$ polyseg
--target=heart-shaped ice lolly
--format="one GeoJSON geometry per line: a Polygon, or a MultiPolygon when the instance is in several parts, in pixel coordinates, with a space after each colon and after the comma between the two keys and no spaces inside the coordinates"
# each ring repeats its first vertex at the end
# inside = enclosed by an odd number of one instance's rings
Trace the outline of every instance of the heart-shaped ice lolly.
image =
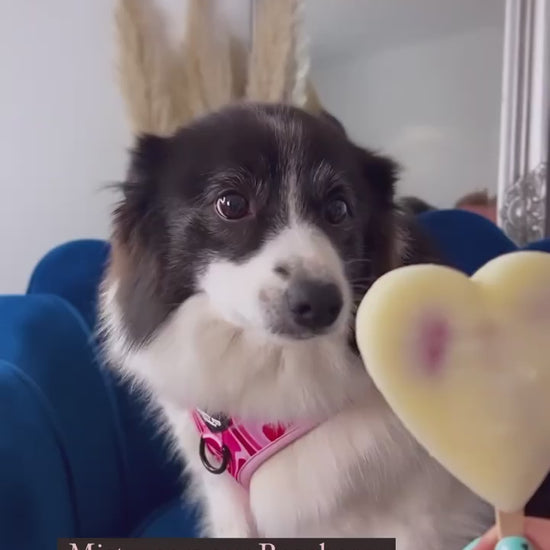
{"type": "Polygon", "coordinates": [[[358,346],[366,366],[375,384],[411,434],[450,472],[473,491],[501,511],[513,513],[522,509],[550,470],[550,253],[523,251],[505,255],[491,261],[470,278],[459,272],[443,266],[421,265],[399,268],[380,278],[363,298],[358,311],[356,330],[358,346]]]}

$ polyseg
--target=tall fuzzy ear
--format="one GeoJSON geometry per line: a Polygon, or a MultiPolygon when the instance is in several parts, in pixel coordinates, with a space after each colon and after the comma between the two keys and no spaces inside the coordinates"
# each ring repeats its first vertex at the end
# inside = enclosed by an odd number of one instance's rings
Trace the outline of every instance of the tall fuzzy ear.
{"type": "Polygon", "coordinates": [[[151,134],[141,134],[136,138],[134,146],[131,152],[131,156],[129,172],[127,177],[128,183],[143,184],[153,183],[152,182],[158,174],[163,163],[166,157],[169,139],[164,137],[151,134]]]}
{"type": "Polygon", "coordinates": [[[415,216],[397,205],[394,199],[396,183],[400,172],[400,167],[392,158],[361,149],[363,174],[372,192],[371,194],[376,203],[372,216],[367,226],[365,239],[367,248],[366,254],[372,259],[373,274],[377,277],[399,266],[422,263],[442,263],[441,256],[435,245],[419,225],[415,216]]]}
{"type": "MultiPolygon", "coordinates": [[[[139,326],[139,322],[155,312],[155,303],[151,298],[154,294],[159,264],[156,256],[150,252],[157,249],[154,242],[155,236],[155,226],[163,221],[155,212],[156,179],[165,155],[167,139],[149,134],[143,134],[136,138],[131,154],[130,167],[125,181],[121,184],[122,196],[113,214],[113,223],[109,261],[102,285],[102,311],[99,330],[105,333],[107,340],[111,335],[111,301],[115,299],[125,312],[125,316],[139,326]],[[116,288],[115,296],[111,296],[110,288],[116,288]]],[[[113,360],[123,359],[116,354],[126,352],[117,345],[110,350],[106,350],[113,360]]]]}
{"type": "Polygon", "coordinates": [[[392,158],[357,147],[363,177],[368,188],[370,199],[373,203],[371,216],[366,227],[365,238],[366,249],[365,254],[372,262],[373,276],[378,277],[401,264],[406,255],[407,239],[406,229],[402,225],[399,212],[394,203],[395,188],[399,172],[399,166],[392,158]]]}
{"type": "Polygon", "coordinates": [[[170,139],[146,134],[138,137],[131,154],[130,169],[126,181],[123,185],[123,197],[115,211],[113,233],[111,239],[111,253],[105,281],[105,289],[112,282],[116,282],[116,298],[131,337],[138,342],[145,341],[152,331],[165,318],[166,310],[158,297],[160,292],[159,283],[163,264],[166,229],[165,222],[157,198],[158,181],[164,166],[170,139]]]}
{"type": "Polygon", "coordinates": [[[360,157],[363,175],[376,197],[381,203],[381,207],[393,208],[396,183],[399,177],[401,169],[398,163],[390,157],[371,151],[357,147],[358,153],[360,157]]]}
{"type": "Polygon", "coordinates": [[[142,239],[146,238],[149,233],[147,229],[156,217],[155,210],[157,187],[157,181],[166,157],[169,139],[149,134],[143,134],[137,138],[131,154],[131,161],[126,179],[122,185],[123,197],[114,213],[114,237],[120,243],[131,244],[138,231],[142,239]]]}

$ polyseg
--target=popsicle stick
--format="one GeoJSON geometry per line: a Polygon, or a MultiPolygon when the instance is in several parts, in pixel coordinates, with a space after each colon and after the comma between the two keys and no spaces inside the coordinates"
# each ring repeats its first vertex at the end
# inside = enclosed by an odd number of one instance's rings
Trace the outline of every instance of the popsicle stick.
{"type": "Polygon", "coordinates": [[[523,511],[513,512],[515,513],[509,513],[498,510],[496,510],[496,521],[499,539],[512,536],[522,536],[524,529],[524,515],[523,511]]]}

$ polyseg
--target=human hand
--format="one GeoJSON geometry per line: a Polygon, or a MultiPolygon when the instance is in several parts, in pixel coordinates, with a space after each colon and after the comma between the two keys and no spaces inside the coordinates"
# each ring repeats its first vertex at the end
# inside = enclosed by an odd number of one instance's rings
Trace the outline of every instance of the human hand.
{"type": "Polygon", "coordinates": [[[550,520],[546,519],[527,517],[524,521],[524,536],[518,537],[507,537],[499,540],[496,526],[489,530],[485,535],[466,546],[463,550],[550,550],[550,520]]]}

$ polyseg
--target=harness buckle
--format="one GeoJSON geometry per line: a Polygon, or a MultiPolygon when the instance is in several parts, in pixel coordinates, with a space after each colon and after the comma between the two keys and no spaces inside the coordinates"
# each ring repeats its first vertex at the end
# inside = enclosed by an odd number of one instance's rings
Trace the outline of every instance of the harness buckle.
{"type": "Polygon", "coordinates": [[[199,450],[199,454],[201,461],[203,465],[207,470],[213,474],[219,475],[225,472],[229,464],[231,458],[231,454],[229,448],[224,444],[222,444],[221,451],[221,462],[219,466],[212,465],[208,458],[206,452],[206,440],[204,436],[201,436],[200,441],[199,450]]]}

